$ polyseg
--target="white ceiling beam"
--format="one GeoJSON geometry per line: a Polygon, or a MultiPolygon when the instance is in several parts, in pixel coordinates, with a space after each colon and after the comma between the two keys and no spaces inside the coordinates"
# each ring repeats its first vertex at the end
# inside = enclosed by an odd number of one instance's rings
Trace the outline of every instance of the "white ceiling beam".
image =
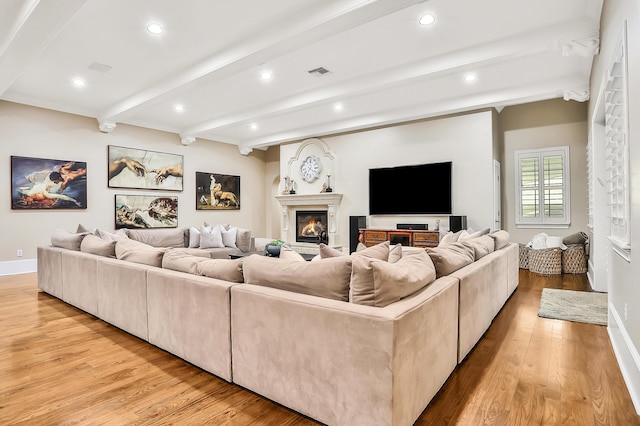
{"type": "Polygon", "coordinates": [[[356,131],[381,126],[451,114],[472,111],[490,107],[495,105],[506,106],[558,98],[563,98],[563,88],[576,86],[578,78],[567,77],[538,83],[517,84],[497,90],[469,96],[463,96],[455,98],[441,99],[409,106],[405,108],[379,112],[359,117],[352,117],[344,120],[319,123],[305,127],[288,129],[287,131],[256,138],[249,143],[243,144],[244,148],[262,148],[287,142],[301,140],[311,137],[318,137],[345,132],[356,131]]]}
{"type": "Polygon", "coordinates": [[[162,97],[174,90],[180,88],[201,78],[215,73],[216,77],[220,79],[248,69],[274,57],[279,56],[341,32],[426,0],[377,0],[373,1],[351,0],[345,6],[345,2],[328,2],[323,11],[311,14],[302,14],[295,17],[286,17],[285,22],[280,22],[254,34],[250,39],[238,42],[228,49],[197,64],[185,64],[185,71],[137,93],[106,109],[98,117],[99,121],[118,121],[134,113],[134,109],[142,105],[160,101],[162,97]]]}
{"type": "MultiPolygon", "coordinates": [[[[13,25],[3,34],[3,38],[0,42],[0,95],[4,93],[24,72],[29,65],[57,36],[60,32],[80,9],[87,0],[61,0],[52,1],[24,0],[16,4],[14,9],[8,8],[9,13],[13,13],[13,25]]],[[[9,21],[6,15],[2,21],[9,21]]],[[[5,8],[2,13],[7,13],[5,8]]]]}
{"type": "Polygon", "coordinates": [[[308,107],[318,103],[328,102],[339,99],[344,100],[351,96],[360,95],[377,92],[384,88],[408,83],[414,80],[432,77],[442,74],[457,72],[471,66],[478,68],[539,52],[557,50],[561,56],[560,46],[568,35],[574,33],[575,28],[567,30],[570,24],[566,22],[545,28],[543,31],[536,30],[481,46],[472,46],[466,49],[418,61],[410,65],[403,64],[400,66],[366,76],[359,76],[354,79],[282,99],[259,107],[220,117],[183,129],[184,134],[197,134],[250,121],[262,120],[268,117],[308,107]]]}

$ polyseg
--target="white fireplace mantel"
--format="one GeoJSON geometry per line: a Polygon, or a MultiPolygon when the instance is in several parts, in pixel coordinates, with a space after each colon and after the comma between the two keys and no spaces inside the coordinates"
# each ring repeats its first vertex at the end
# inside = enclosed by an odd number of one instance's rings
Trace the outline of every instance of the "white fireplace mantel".
{"type": "Polygon", "coordinates": [[[278,195],[274,196],[281,206],[281,236],[283,240],[289,242],[295,247],[312,249],[314,245],[306,243],[295,243],[296,234],[295,213],[298,210],[308,209],[312,208],[317,209],[326,209],[328,213],[328,244],[335,247],[339,236],[339,209],[343,194],[331,193],[319,193],[317,194],[306,194],[278,195]]]}

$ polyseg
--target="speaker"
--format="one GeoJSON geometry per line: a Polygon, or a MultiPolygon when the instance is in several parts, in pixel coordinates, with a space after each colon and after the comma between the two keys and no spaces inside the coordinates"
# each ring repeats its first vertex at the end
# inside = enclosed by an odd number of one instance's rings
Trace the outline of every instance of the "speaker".
{"type": "Polygon", "coordinates": [[[467,229],[467,217],[465,216],[450,216],[449,219],[449,227],[450,231],[455,232],[457,232],[464,229],[467,229]]]}
{"type": "Polygon", "coordinates": [[[349,243],[350,253],[355,252],[359,241],[360,229],[362,228],[366,228],[366,216],[349,216],[349,243]]]}
{"type": "Polygon", "coordinates": [[[428,224],[397,224],[396,228],[399,230],[428,230],[428,224]]]}

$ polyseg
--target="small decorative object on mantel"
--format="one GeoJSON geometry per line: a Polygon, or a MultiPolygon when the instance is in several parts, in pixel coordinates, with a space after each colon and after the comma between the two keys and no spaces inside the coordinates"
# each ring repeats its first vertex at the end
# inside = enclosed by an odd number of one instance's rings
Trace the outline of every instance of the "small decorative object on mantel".
{"type": "Polygon", "coordinates": [[[291,185],[289,190],[289,194],[292,195],[296,194],[296,193],[295,189],[296,185],[294,180],[291,180],[291,185]]]}
{"type": "Polygon", "coordinates": [[[284,189],[282,192],[282,195],[286,195],[290,194],[290,179],[287,175],[285,178],[284,189]]]}
{"type": "Polygon", "coordinates": [[[326,193],[327,191],[327,187],[326,183],[323,183],[321,188],[320,193],[326,193]]]}
{"type": "Polygon", "coordinates": [[[333,191],[333,189],[331,187],[330,179],[331,175],[329,173],[327,176],[327,181],[326,188],[324,192],[325,192],[329,193],[333,191]]]}

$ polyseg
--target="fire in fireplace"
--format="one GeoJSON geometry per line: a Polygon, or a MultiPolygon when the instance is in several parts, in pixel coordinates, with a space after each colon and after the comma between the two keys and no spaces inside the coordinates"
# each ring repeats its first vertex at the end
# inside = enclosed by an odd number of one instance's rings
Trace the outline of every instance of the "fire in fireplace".
{"type": "Polygon", "coordinates": [[[327,229],[328,211],[296,211],[296,242],[323,243],[328,243],[327,229]]]}

